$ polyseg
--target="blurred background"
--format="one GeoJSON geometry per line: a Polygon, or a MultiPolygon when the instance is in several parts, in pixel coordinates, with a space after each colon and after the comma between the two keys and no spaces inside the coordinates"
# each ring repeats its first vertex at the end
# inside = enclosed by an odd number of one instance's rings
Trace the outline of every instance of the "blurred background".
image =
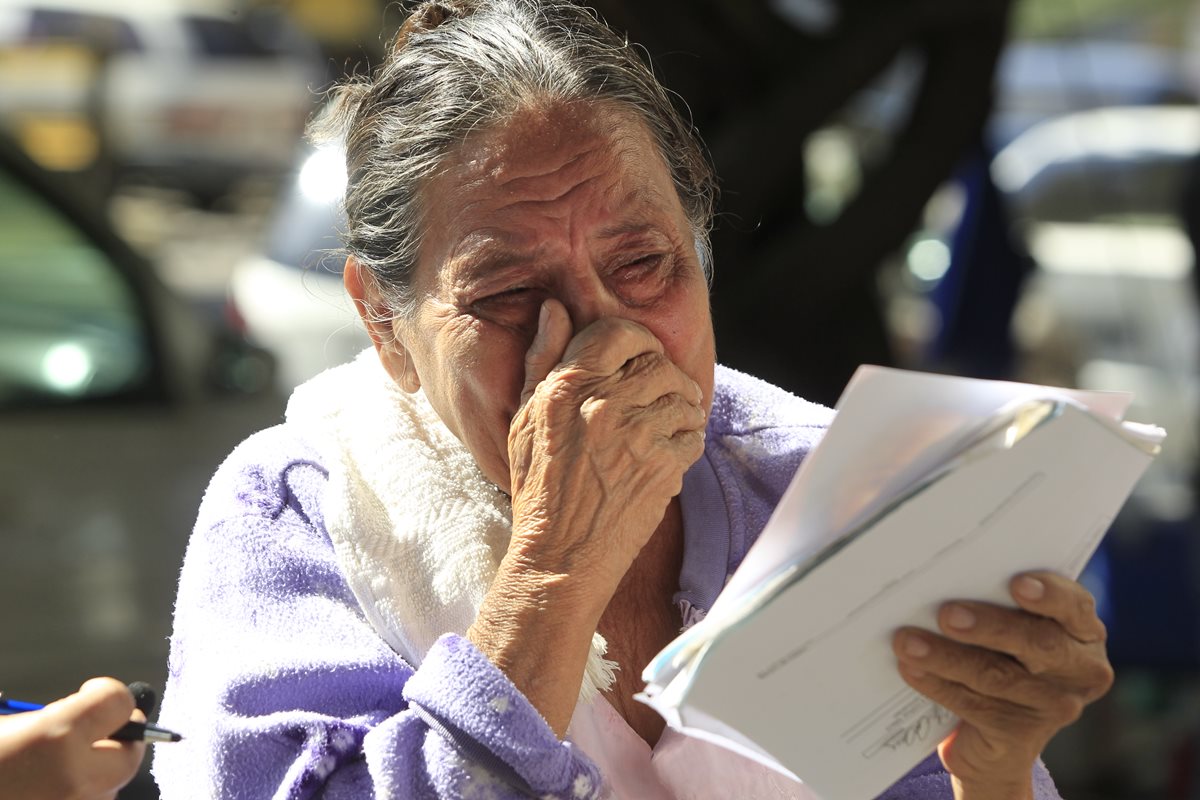
{"type": "MultiPolygon", "coordinates": [[[[641,45],[702,132],[722,181],[713,300],[721,360],[831,405],[858,363],[869,363],[1136,393],[1131,418],[1164,425],[1170,438],[1085,573],[1109,627],[1117,686],[1044,754],[1065,796],[1072,798],[1200,798],[1200,556],[1196,510],[1200,275],[1195,257],[1200,228],[1200,2],[1190,0],[599,0],[601,15],[641,45]]],[[[340,292],[337,201],[345,175],[339,150],[304,145],[301,134],[329,82],[377,64],[404,11],[382,0],[0,0],[0,668],[0,688],[18,698],[49,701],[96,673],[163,683],[176,574],[204,486],[220,460],[244,435],[279,420],[290,388],[367,343],[340,292]]],[[[127,800],[157,796],[145,774],[120,795],[127,800]]]]}

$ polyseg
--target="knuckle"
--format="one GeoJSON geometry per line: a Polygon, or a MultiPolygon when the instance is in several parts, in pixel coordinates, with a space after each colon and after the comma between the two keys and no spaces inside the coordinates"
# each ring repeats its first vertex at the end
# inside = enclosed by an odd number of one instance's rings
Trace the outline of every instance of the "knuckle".
{"type": "Polygon", "coordinates": [[[580,404],[579,411],[580,415],[590,428],[594,427],[607,428],[616,424],[620,416],[619,403],[609,398],[600,396],[589,396],[580,404]]]}
{"type": "Polygon", "coordinates": [[[986,693],[978,692],[964,692],[957,705],[957,710],[962,717],[973,720],[992,720],[1002,712],[997,701],[986,693]]]}
{"type": "Polygon", "coordinates": [[[674,368],[674,364],[666,354],[661,351],[653,350],[640,353],[634,358],[639,362],[648,370],[655,371],[661,371],[670,368],[674,368]]]}
{"type": "Polygon", "coordinates": [[[1097,664],[1089,684],[1089,689],[1087,696],[1089,700],[1098,698],[1107,693],[1113,687],[1115,680],[1115,673],[1113,668],[1106,658],[1097,664]]]}
{"type": "Polygon", "coordinates": [[[135,708],[132,696],[125,686],[114,680],[106,683],[95,683],[89,682],[90,689],[87,693],[92,696],[92,703],[83,710],[80,716],[96,720],[119,720],[127,718],[135,708]]]}
{"type": "Polygon", "coordinates": [[[687,402],[678,394],[673,392],[661,395],[650,404],[649,409],[673,415],[677,418],[685,415],[689,415],[687,402]]]}
{"type": "Polygon", "coordinates": [[[1075,607],[1075,613],[1078,620],[1083,623],[1087,623],[1096,618],[1096,603],[1095,599],[1091,593],[1084,591],[1077,597],[1075,607]]]}
{"type": "Polygon", "coordinates": [[[1065,633],[1057,623],[1047,620],[1039,620],[1031,628],[1028,638],[1029,644],[1035,654],[1044,662],[1051,665],[1056,663],[1060,660],[1063,650],[1065,633]]]}
{"type": "Polygon", "coordinates": [[[628,333],[627,321],[618,317],[607,316],[596,319],[586,326],[576,337],[580,342],[588,347],[604,348],[612,344],[621,342],[628,333]]]}
{"type": "Polygon", "coordinates": [[[1101,669],[1101,678],[1097,685],[1104,694],[1113,687],[1115,682],[1115,672],[1113,667],[1106,659],[1103,663],[1101,669]]]}
{"type": "Polygon", "coordinates": [[[1014,666],[999,657],[994,657],[986,660],[982,668],[978,671],[976,681],[979,691],[987,695],[1000,695],[1006,693],[1018,680],[1014,666]]]}
{"type": "Polygon", "coordinates": [[[987,631],[999,641],[1008,641],[1024,635],[1023,624],[1025,615],[1009,613],[997,613],[996,609],[986,608],[976,608],[977,613],[983,615],[983,622],[980,626],[981,630],[986,625],[987,631]]]}
{"type": "Polygon", "coordinates": [[[671,474],[671,478],[665,487],[667,493],[672,497],[678,494],[682,489],[682,473],[677,472],[671,474]]]}
{"type": "Polygon", "coordinates": [[[536,387],[535,395],[539,394],[546,399],[553,402],[568,402],[594,382],[594,377],[592,373],[578,366],[572,365],[561,367],[553,371],[536,387]]]}
{"type": "Polygon", "coordinates": [[[614,349],[624,350],[646,346],[648,336],[653,337],[645,327],[631,320],[618,317],[605,317],[593,324],[597,325],[602,336],[614,349]]]}
{"type": "Polygon", "coordinates": [[[654,352],[641,352],[626,361],[619,372],[624,378],[645,377],[651,377],[662,370],[664,358],[661,354],[654,352]]]}
{"type": "Polygon", "coordinates": [[[1086,704],[1082,698],[1073,693],[1062,693],[1054,701],[1051,712],[1055,721],[1065,726],[1078,720],[1082,714],[1086,704]]]}
{"type": "Polygon", "coordinates": [[[681,434],[685,447],[682,455],[682,459],[688,467],[698,458],[702,455],[704,450],[705,438],[702,432],[698,431],[688,431],[681,434]]]}

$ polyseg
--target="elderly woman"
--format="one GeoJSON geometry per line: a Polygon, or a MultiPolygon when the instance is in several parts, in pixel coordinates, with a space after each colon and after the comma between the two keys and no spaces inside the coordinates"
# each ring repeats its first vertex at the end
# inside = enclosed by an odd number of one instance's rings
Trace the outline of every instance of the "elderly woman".
{"type": "MultiPolygon", "coordinates": [[[[586,11],[557,0],[425,3],[411,15],[374,80],[342,87],[330,128],[347,144],[347,286],[374,341],[375,349],[296,390],[284,424],[253,436],[219,469],[205,498],[183,569],[162,722],[187,733],[185,742],[156,753],[155,772],[165,798],[806,798],[806,787],[726,750],[678,735],[635,699],[641,667],[684,627],[702,617],[761,529],[790,477],[828,422],[831,412],[717,365],[709,309],[706,233],[712,213],[713,181],[698,143],[637,55],[586,11]]],[[[887,797],[1025,798],[1058,796],[1037,757],[1045,742],[1111,681],[1101,626],[1083,589],[1052,574],[1015,579],[1016,610],[967,603],[946,607],[941,632],[900,630],[894,643],[900,670],[911,685],[961,716],[962,723],[939,751],[889,790],[887,797]]]]}

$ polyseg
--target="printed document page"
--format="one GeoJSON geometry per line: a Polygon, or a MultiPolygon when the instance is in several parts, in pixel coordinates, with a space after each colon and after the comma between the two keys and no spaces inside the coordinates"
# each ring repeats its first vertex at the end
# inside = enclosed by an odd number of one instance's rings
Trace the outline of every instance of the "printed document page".
{"type": "Polygon", "coordinates": [[[839,400],[837,417],[819,447],[806,459],[764,531],[714,605],[713,613],[719,616],[730,601],[759,584],[781,565],[801,562],[872,515],[882,504],[903,493],[903,489],[948,458],[1000,409],[1013,402],[1057,396],[1065,397],[1106,418],[1120,420],[1133,398],[1127,393],[1053,389],[1036,385],[928,374],[867,365],[858,369],[839,400]]]}
{"type": "Polygon", "coordinates": [[[646,700],[679,729],[724,743],[808,783],[825,800],[875,797],[919,762],[957,723],[952,715],[908,688],[899,676],[890,645],[892,631],[906,624],[936,629],[935,610],[947,599],[966,598],[1011,605],[1006,585],[1014,573],[1049,568],[1076,577],[1154,454],[1164,432],[1151,426],[1124,426],[1118,421],[1128,403],[1128,395],[1069,393],[1053,412],[1014,442],[978,439],[1000,408],[1058,393],[1042,388],[869,368],[856,376],[824,441],[802,468],[751,554],[757,559],[746,576],[739,570],[707,619],[681,636],[646,668],[646,700]],[[823,548],[845,532],[854,532],[834,549],[823,548]]]}

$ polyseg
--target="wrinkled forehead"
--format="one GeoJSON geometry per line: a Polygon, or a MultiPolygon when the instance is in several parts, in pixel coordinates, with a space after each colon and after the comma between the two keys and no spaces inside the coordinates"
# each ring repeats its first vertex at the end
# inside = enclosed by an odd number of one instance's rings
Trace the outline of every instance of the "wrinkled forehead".
{"type": "Polygon", "coordinates": [[[610,179],[619,191],[652,194],[674,194],[667,166],[644,123],[635,113],[612,102],[544,102],[524,105],[490,127],[473,132],[465,142],[448,155],[437,178],[430,184],[426,199],[436,205],[438,200],[461,202],[468,195],[502,204],[510,199],[557,200],[559,192],[582,181],[610,179]]]}

